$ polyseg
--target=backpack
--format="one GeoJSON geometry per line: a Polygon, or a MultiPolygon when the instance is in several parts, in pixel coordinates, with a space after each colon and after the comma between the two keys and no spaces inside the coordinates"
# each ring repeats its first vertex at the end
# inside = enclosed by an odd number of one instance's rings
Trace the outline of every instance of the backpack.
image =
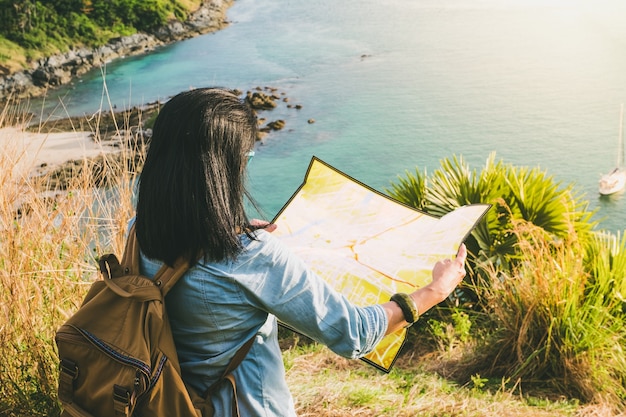
{"type": "Polygon", "coordinates": [[[229,383],[233,391],[233,416],[238,416],[235,379],[232,372],[243,359],[254,341],[254,337],[247,341],[237,352],[222,376],[206,393],[200,395],[184,384],[164,301],[166,294],[189,267],[186,261],[178,260],[172,268],[164,265],[151,280],[139,274],[139,249],[133,225],[130,231],[121,264],[113,253],[105,255],[98,260],[102,279],[93,283],[78,311],[57,330],[55,339],[60,362],[58,396],[63,408],[61,417],[110,417],[151,416],[209,417],[215,415],[209,394],[221,383],[229,383]]]}

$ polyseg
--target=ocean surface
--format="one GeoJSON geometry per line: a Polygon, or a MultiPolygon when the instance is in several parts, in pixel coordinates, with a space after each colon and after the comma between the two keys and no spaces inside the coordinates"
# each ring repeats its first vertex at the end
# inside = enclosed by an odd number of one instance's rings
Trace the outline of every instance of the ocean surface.
{"type": "Polygon", "coordinates": [[[303,109],[288,108],[284,101],[274,110],[262,115],[270,120],[285,119],[286,129],[273,133],[258,145],[250,169],[250,188],[268,218],[272,218],[302,182],[311,157],[316,156],[381,192],[406,171],[435,171],[443,159],[461,155],[478,172],[492,151],[503,163],[540,168],[563,185],[572,184],[587,199],[603,229],[622,232],[626,229],[626,194],[600,198],[597,189],[599,175],[612,169],[616,163],[620,104],[626,101],[626,2],[619,0],[578,1],[574,0],[346,0],[237,0],[227,14],[231,24],[224,30],[167,46],[145,55],[112,61],[103,69],[90,72],[71,85],[48,94],[45,105],[33,100],[34,111],[59,115],[90,114],[113,105],[119,110],[164,99],[190,87],[223,86],[247,91],[258,87],[272,87],[303,109]]]}

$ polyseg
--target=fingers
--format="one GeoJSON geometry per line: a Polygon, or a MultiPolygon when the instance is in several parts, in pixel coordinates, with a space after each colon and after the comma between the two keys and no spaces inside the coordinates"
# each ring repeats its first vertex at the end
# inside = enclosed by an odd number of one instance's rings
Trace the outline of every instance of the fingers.
{"type": "Polygon", "coordinates": [[[251,221],[250,219],[250,225],[261,228],[269,224],[269,222],[265,220],[256,219],[252,219],[251,221]]]}
{"type": "Polygon", "coordinates": [[[467,251],[465,245],[460,245],[456,258],[449,258],[436,262],[432,272],[432,277],[433,279],[429,285],[434,294],[438,294],[439,301],[441,301],[448,297],[460,283],[466,275],[465,262],[467,255],[467,251]]]}
{"type": "Polygon", "coordinates": [[[442,273],[449,272],[450,276],[457,280],[461,280],[466,276],[465,264],[467,256],[467,250],[465,245],[461,244],[458,250],[456,257],[453,259],[449,258],[442,260],[437,263],[440,265],[435,267],[440,268],[442,273]]]}
{"type": "Polygon", "coordinates": [[[465,244],[461,244],[457,253],[456,259],[455,260],[459,265],[462,268],[464,268],[465,263],[467,256],[467,250],[465,244]]]}
{"type": "Polygon", "coordinates": [[[264,220],[257,219],[253,219],[250,221],[250,225],[254,227],[254,229],[263,229],[266,231],[271,233],[277,229],[277,225],[264,220]]]}

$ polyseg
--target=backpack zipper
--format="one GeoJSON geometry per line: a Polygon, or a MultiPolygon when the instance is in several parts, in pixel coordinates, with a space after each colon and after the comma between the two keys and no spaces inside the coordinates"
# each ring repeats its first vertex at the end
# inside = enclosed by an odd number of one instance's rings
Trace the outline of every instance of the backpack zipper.
{"type": "Polygon", "coordinates": [[[68,325],[79,333],[78,335],[68,332],[58,332],[58,337],[64,339],[76,342],[83,342],[87,341],[112,359],[124,365],[137,369],[137,374],[135,378],[134,385],[138,392],[145,393],[150,386],[154,384],[150,377],[151,373],[151,369],[149,365],[137,359],[120,353],[88,331],[72,325],[68,325]],[[139,388],[145,388],[141,391],[139,388]]]}

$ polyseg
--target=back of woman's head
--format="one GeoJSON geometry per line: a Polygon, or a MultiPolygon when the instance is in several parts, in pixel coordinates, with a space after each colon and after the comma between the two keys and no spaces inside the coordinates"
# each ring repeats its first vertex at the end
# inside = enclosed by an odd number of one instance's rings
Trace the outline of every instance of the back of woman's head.
{"type": "Polygon", "coordinates": [[[247,194],[244,185],[246,165],[249,151],[253,148],[256,135],[256,118],[251,108],[230,90],[215,88],[203,88],[180,93],[168,101],[161,110],[154,124],[153,133],[143,169],[140,176],[136,220],[136,228],[139,244],[146,256],[163,261],[171,265],[179,256],[184,256],[193,264],[200,254],[211,260],[219,260],[235,257],[241,248],[238,236],[247,221],[244,209],[244,198],[247,194]]]}

